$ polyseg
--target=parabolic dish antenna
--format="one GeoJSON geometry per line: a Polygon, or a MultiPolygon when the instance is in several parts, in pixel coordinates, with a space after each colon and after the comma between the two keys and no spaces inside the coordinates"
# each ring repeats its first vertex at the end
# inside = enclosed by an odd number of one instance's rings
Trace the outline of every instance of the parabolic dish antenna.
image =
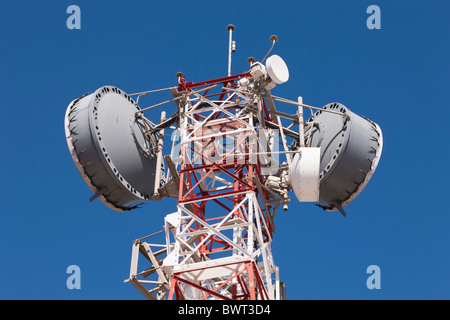
{"type": "Polygon", "coordinates": [[[67,109],[65,119],[65,129],[68,146],[77,168],[86,183],[94,194],[91,200],[97,197],[110,208],[117,211],[127,211],[135,208],[140,204],[150,200],[154,191],[156,166],[156,154],[151,142],[154,137],[146,131],[146,127],[140,117],[135,116],[136,111],[140,111],[131,97],[121,90],[112,86],[103,86],[92,94],[72,101],[67,109]]]}
{"type": "Polygon", "coordinates": [[[289,77],[289,71],[287,66],[283,59],[280,56],[276,55],[272,55],[267,59],[266,64],[267,71],[270,78],[277,84],[282,84],[288,81],[289,77]]]}
{"type": "Polygon", "coordinates": [[[375,123],[352,112],[341,103],[331,103],[317,111],[309,121],[314,123],[311,133],[310,147],[321,147],[320,169],[319,173],[320,185],[319,202],[324,209],[332,211],[339,210],[345,215],[342,209],[354,199],[364,188],[371,178],[378,164],[382,151],[383,139],[380,127],[375,123]],[[342,117],[322,110],[329,110],[346,114],[349,117],[342,117]]]}

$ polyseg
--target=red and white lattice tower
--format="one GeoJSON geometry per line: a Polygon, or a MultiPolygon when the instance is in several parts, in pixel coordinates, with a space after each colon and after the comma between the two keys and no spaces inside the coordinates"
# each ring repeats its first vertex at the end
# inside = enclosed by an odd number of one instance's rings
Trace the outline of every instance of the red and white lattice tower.
{"type": "MultiPolygon", "coordinates": [[[[290,187],[288,171],[291,164],[291,153],[298,153],[299,132],[303,132],[303,116],[301,110],[295,115],[282,114],[276,111],[270,89],[286,81],[289,75],[285,63],[277,56],[269,57],[267,67],[249,57],[250,72],[231,76],[231,55],[234,45],[231,35],[234,27],[230,25],[228,77],[198,82],[187,82],[182,72],[177,74],[179,85],[170,89],[179,111],[167,119],[163,113],[161,123],[155,126],[151,124],[154,132],[175,123],[171,154],[164,156],[168,169],[164,185],[155,192],[153,198],[166,197],[177,198],[176,212],[166,215],[164,228],[165,244],[151,244],[146,241],[150,236],[136,240],[133,246],[132,260],[129,281],[149,299],[201,300],[205,299],[262,300],[284,299],[284,284],[279,281],[278,267],[274,263],[271,248],[275,226],[273,219],[280,205],[286,211],[289,198],[287,194],[290,187]],[[151,266],[138,273],[138,255],[143,255],[151,266]],[[288,128],[282,126],[279,115],[287,117],[291,124],[288,128]],[[293,137],[293,143],[288,147],[287,136],[293,137]],[[291,130],[294,125],[299,125],[299,131],[291,130]],[[280,141],[284,149],[278,152],[280,141]],[[152,274],[155,280],[148,280],[152,274]],[[280,156],[286,160],[281,163],[280,156]]],[[[162,156],[162,138],[157,155],[162,156]]],[[[274,45],[277,37],[272,35],[271,40],[274,45]]]]}
{"type": "Polygon", "coordinates": [[[246,73],[197,83],[186,82],[183,75],[179,74],[179,86],[173,93],[179,108],[179,127],[173,139],[172,154],[165,157],[171,175],[167,186],[176,186],[178,191],[177,211],[165,217],[166,248],[155,253],[149,244],[141,240],[135,241],[133,258],[140,252],[154,265],[146,271],[158,273],[158,281],[137,280],[137,258],[133,259],[130,280],[147,298],[188,299],[232,299],[237,300],[254,299],[280,299],[283,289],[278,279],[278,269],[274,263],[271,246],[274,229],[273,217],[279,206],[286,206],[289,199],[287,195],[287,180],[283,191],[283,172],[287,170],[287,165],[279,163],[274,155],[282,153],[277,151],[279,133],[264,98],[271,95],[268,91],[258,93],[250,82],[253,74],[246,73]],[[158,285],[152,290],[145,289],[144,284],[158,285]],[[271,188],[267,187],[270,175],[273,179],[271,188]],[[163,260],[156,257],[161,253],[167,254],[163,260]],[[277,173],[279,178],[272,177],[277,173]]]}
{"type": "MultiPolygon", "coordinates": [[[[277,289],[272,277],[277,274],[270,247],[273,234],[270,207],[262,207],[260,198],[265,196],[264,191],[260,194],[257,187],[264,185],[260,157],[256,156],[258,152],[263,152],[268,146],[266,132],[259,131],[254,122],[255,115],[263,116],[264,101],[237,89],[235,80],[244,79],[251,75],[245,74],[201,84],[205,85],[219,83],[223,85],[223,89],[215,102],[207,97],[208,89],[203,95],[195,94],[183,104],[180,116],[180,144],[179,196],[176,212],[166,217],[166,233],[173,228],[174,246],[170,247],[163,265],[171,267],[169,299],[204,299],[210,297],[221,299],[275,299],[277,289]],[[264,143],[258,137],[262,134],[264,143]]],[[[195,89],[196,85],[187,85],[182,78],[180,86],[187,90],[195,89]]]]}

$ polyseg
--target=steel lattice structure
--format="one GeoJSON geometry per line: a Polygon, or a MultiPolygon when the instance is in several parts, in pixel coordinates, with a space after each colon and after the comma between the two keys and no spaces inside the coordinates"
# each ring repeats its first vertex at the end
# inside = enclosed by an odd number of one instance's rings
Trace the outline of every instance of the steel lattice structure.
{"type": "MultiPolygon", "coordinates": [[[[270,112],[265,99],[271,93],[251,87],[239,85],[239,80],[244,79],[244,84],[250,75],[246,73],[239,75],[197,83],[186,83],[182,75],[177,91],[173,90],[174,98],[181,97],[178,101],[179,111],[179,139],[172,149],[172,155],[165,157],[171,176],[167,178],[177,187],[178,193],[177,211],[165,217],[166,250],[164,260],[159,260],[150,248],[150,244],[140,241],[135,242],[131,275],[129,280],[149,298],[188,299],[280,299],[282,290],[271,249],[275,225],[272,219],[279,207],[288,205],[287,184],[284,189],[279,178],[279,189],[267,187],[268,177],[278,173],[282,177],[288,166],[280,164],[274,156],[278,149],[279,126],[270,112]],[[137,255],[140,250],[153,265],[147,272],[157,271],[158,281],[137,280],[137,255]],[[157,285],[150,292],[144,285],[157,285]],[[201,94],[196,90],[206,85],[201,94]],[[216,93],[210,92],[222,85],[216,93]]],[[[298,137],[297,133],[285,128],[290,134],[298,137]]],[[[169,188],[159,191],[167,194],[169,188]]],[[[286,146],[286,138],[282,135],[286,146]]]]}

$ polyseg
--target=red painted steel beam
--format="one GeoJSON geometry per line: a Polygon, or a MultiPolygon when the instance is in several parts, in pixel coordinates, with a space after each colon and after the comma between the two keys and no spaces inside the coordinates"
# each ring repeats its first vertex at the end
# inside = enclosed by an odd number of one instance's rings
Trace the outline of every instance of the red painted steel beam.
{"type": "Polygon", "coordinates": [[[223,83],[225,86],[228,82],[229,83],[233,82],[238,79],[251,77],[251,74],[248,72],[240,74],[226,77],[225,77],[198,82],[194,83],[195,82],[185,82],[185,81],[184,77],[182,77],[179,85],[178,86],[178,90],[179,92],[186,91],[190,91],[194,88],[211,85],[219,83],[223,83]]]}

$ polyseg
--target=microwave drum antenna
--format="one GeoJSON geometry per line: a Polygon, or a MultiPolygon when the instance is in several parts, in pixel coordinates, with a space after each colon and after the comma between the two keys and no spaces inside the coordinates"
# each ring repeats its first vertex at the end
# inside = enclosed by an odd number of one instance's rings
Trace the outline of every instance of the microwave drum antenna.
{"type": "Polygon", "coordinates": [[[154,190],[156,167],[156,153],[153,147],[151,136],[142,118],[134,116],[140,109],[131,97],[121,90],[112,86],[104,86],[91,94],[72,101],[67,108],[65,119],[65,129],[68,146],[74,162],[82,177],[94,194],[90,201],[98,197],[105,205],[114,210],[122,212],[131,210],[141,204],[150,200],[154,190]]]}
{"type": "Polygon", "coordinates": [[[378,164],[382,152],[383,140],[381,129],[377,124],[352,112],[341,103],[330,103],[314,114],[310,121],[314,124],[311,131],[310,147],[321,147],[319,176],[320,182],[319,202],[321,207],[328,211],[339,210],[345,217],[345,213],[342,208],[351,202],[365,187],[371,178],[378,164]],[[343,113],[348,117],[340,116],[326,111],[327,110],[343,113]]]}

